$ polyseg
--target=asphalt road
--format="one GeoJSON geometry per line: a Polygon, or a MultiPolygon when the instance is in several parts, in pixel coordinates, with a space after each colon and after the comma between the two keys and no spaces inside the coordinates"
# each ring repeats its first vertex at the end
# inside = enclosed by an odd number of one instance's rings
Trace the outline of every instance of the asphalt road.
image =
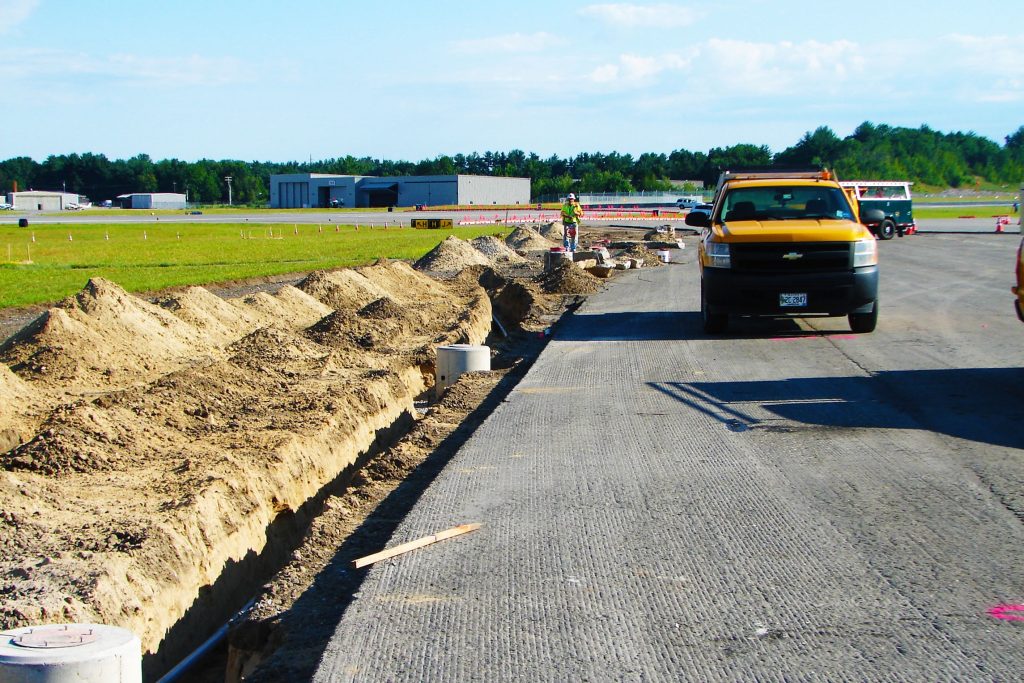
{"type": "MultiPolygon", "coordinates": [[[[158,215],[143,211],[129,211],[99,215],[87,211],[28,214],[11,212],[0,212],[0,224],[17,224],[19,218],[28,218],[31,224],[62,224],[71,223],[94,224],[134,224],[157,223],[190,224],[213,223],[243,224],[247,223],[272,224],[343,224],[408,226],[413,219],[446,218],[467,224],[506,223],[515,224],[545,222],[557,219],[557,211],[524,209],[518,210],[442,211],[400,211],[392,212],[370,211],[258,211],[223,214],[214,213],[195,215],[180,214],[158,215]]],[[[600,211],[595,209],[588,212],[585,225],[607,225],[620,223],[652,226],[672,222],[682,227],[682,220],[674,210],[666,210],[657,218],[634,219],[630,217],[628,211],[600,211]]],[[[918,219],[921,231],[986,233],[995,231],[995,220],[990,218],[918,219]]],[[[1019,233],[1018,216],[1013,214],[1011,224],[1004,227],[1004,232],[1019,233]]]]}
{"type": "Polygon", "coordinates": [[[375,565],[340,622],[317,672],[316,681],[737,681],[996,681],[1021,680],[1024,663],[1024,577],[1019,566],[1024,540],[1024,379],[1020,352],[1024,327],[1013,314],[1009,289],[1017,238],[1003,235],[918,235],[881,244],[883,277],[879,328],[871,335],[851,335],[844,319],[737,321],[726,335],[712,339],[699,332],[697,267],[691,262],[625,273],[560,325],[536,365],[433,483],[387,545],[398,544],[463,523],[480,522],[481,530],[375,565]]]}

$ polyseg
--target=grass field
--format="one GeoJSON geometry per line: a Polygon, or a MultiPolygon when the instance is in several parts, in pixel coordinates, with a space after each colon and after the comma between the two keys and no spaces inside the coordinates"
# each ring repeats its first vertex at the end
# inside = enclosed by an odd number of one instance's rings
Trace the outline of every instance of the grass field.
{"type": "Polygon", "coordinates": [[[1010,215],[1015,222],[1019,214],[1012,213],[1012,208],[1008,206],[988,206],[938,207],[923,206],[915,200],[913,208],[913,214],[916,219],[936,219],[957,218],[963,216],[973,216],[979,218],[992,218],[1003,215],[1010,215]]]}
{"type": "Polygon", "coordinates": [[[408,228],[375,228],[347,226],[283,225],[181,224],[177,225],[63,224],[22,228],[0,224],[0,308],[52,302],[79,291],[92,276],[102,276],[133,292],[153,291],[173,286],[214,283],[280,274],[368,264],[379,258],[418,259],[451,233],[465,240],[502,232],[494,226],[467,227],[450,230],[415,230],[408,228]]]}

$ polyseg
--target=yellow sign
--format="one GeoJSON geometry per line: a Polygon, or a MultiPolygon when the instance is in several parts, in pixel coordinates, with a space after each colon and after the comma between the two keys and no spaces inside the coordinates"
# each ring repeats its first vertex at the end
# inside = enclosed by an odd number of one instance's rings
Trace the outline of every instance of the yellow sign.
{"type": "Polygon", "coordinates": [[[418,229],[449,229],[453,228],[453,219],[411,219],[411,227],[418,229]]]}

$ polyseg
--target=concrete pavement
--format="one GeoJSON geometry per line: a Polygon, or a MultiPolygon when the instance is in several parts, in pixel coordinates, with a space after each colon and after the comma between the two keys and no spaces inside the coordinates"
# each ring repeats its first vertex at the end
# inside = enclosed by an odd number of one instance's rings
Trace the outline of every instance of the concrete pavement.
{"type": "Polygon", "coordinates": [[[314,679],[318,681],[813,680],[1016,680],[1024,665],[1024,612],[1024,580],[1018,566],[1024,534],[1021,472],[1024,374],[1013,342],[1024,331],[1010,309],[1008,289],[1015,239],[997,236],[920,236],[883,244],[883,308],[876,334],[850,335],[843,318],[779,323],[740,320],[725,337],[710,339],[698,332],[696,267],[691,263],[626,273],[565,321],[528,375],[451,462],[399,528],[389,546],[468,522],[481,522],[482,530],[376,565],[342,618],[314,679]]]}

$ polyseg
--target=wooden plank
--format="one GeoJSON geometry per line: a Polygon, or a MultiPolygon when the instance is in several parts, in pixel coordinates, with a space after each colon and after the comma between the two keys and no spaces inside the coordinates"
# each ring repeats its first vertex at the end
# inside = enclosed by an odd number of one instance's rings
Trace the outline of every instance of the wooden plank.
{"type": "Polygon", "coordinates": [[[481,523],[472,523],[457,526],[441,532],[412,541],[354,560],[351,565],[355,568],[361,568],[385,559],[391,558],[428,545],[477,530],[481,527],[481,523]]]}

